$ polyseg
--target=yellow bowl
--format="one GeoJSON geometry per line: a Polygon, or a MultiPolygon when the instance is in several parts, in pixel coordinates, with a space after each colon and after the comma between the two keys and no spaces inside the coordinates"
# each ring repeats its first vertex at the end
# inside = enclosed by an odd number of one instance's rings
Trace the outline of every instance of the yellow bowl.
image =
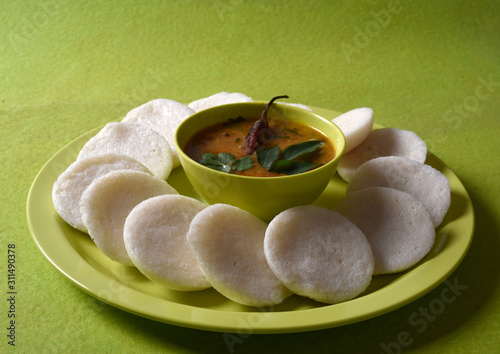
{"type": "Polygon", "coordinates": [[[267,116],[277,116],[300,122],[315,128],[323,133],[333,142],[336,154],[334,159],[320,167],[303,173],[288,176],[268,177],[253,177],[230,174],[214,170],[199,163],[187,156],[183,150],[187,142],[195,133],[204,128],[240,116],[247,118],[259,118],[266,107],[266,102],[245,102],[218,106],[198,112],[184,120],[176,130],[175,139],[175,144],[181,164],[190,183],[203,200],[208,204],[223,203],[233,205],[248,211],[263,220],[268,221],[282,211],[295,206],[311,204],[319,197],[336,171],[337,165],[345,149],[345,138],[341,130],[330,121],[310,111],[290,105],[280,104],[273,104],[267,116]]]}

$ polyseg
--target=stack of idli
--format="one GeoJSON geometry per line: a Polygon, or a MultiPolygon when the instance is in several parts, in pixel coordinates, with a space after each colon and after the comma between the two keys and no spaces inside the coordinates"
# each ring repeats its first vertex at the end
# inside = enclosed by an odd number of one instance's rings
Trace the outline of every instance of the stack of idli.
{"type": "Polygon", "coordinates": [[[398,156],[385,156],[372,159],[361,165],[352,176],[347,186],[346,195],[334,209],[356,224],[363,232],[371,244],[375,259],[374,274],[384,274],[400,272],[408,269],[416,264],[429,253],[434,243],[436,233],[435,229],[441,224],[450,206],[451,200],[450,184],[445,175],[432,167],[406,157],[398,156]]]}
{"type": "Polygon", "coordinates": [[[106,125],[82,147],[77,159],[101,155],[105,153],[115,153],[128,156],[142,163],[157,177],[163,179],[168,178],[173,166],[173,161],[172,152],[169,143],[158,133],[154,130],[145,126],[133,123],[117,122],[113,122],[106,125]]]}
{"type": "Polygon", "coordinates": [[[373,129],[373,112],[365,107],[348,112],[332,120],[344,133],[349,150],[340,160],[337,172],[348,183],[345,197],[334,209],[350,220],[360,228],[371,245],[375,261],[373,275],[400,272],[411,268],[426,256],[434,244],[436,229],[442,222],[451,204],[451,194],[449,182],[444,174],[430,166],[425,164],[427,153],[426,143],[414,132],[392,128],[373,129]]]}
{"type": "Polygon", "coordinates": [[[90,184],[96,179],[113,171],[122,170],[132,170],[151,173],[142,163],[128,156],[114,153],[104,153],[104,154],[76,160],[62,173],[58,177],[53,186],[52,193],[53,204],[57,212],[63,220],[73,227],[83,232],[88,232],[86,227],[81,219],[80,200],[83,193],[90,184]]]}
{"type": "Polygon", "coordinates": [[[242,102],[253,102],[251,98],[241,93],[235,92],[230,93],[223,91],[208,97],[196,100],[186,105],[171,99],[158,98],[145,103],[129,111],[121,121],[125,123],[134,123],[152,129],[162,136],[168,143],[170,147],[172,155],[172,168],[178,167],[180,162],[175,145],[175,132],[178,126],[188,117],[201,110],[220,105],[242,102]]]}
{"type": "Polygon", "coordinates": [[[372,108],[364,107],[351,110],[333,119],[332,122],[338,126],[344,134],[346,141],[346,146],[344,154],[339,162],[337,170],[338,174],[348,183],[354,174],[359,167],[366,162],[372,159],[383,156],[399,156],[408,158],[423,163],[426,161],[427,149],[425,142],[416,134],[410,131],[393,128],[383,128],[373,130],[374,119],[372,108]]]}
{"type": "Polygon", "coordinates": [[[434,243],[435,231],[430,215],[425,206],[410,194],[386,187],[372,187],[350,193],[336,206],[335,210],[353,222],[364,234],[371,246],[374,258],[374,275],[381,274],[397,273],[408,269],[420,261],[430,250],[434,243]]]}
{"type": "Polygon", "coordinates": [[[348,153],[342,156],[339,162],[337,172],[344,180],[348,182],[362,164],[372,159],[383,156],[399,156],[411,159],[421,163],[425,163],[427,152],[426,144],[418,135],[411,131],[394,128],[383,128],[373,130],[362,142],[348,153]]]}
{"type": "MultiPolygon", "coordinates": [[[[445,175],[425,163],[427,150],[424,142],[413,132],[392,128],[373,129],[373,110],[365,107],[352,110],[332,120],[344,133],[346,140],[346,152],[339,162],[338,173],[347,183],[346,196],[337,204],[327,208],[311,205],[295,207],[281,212],[268,224],[242,209],[226,204],[206,205],[198,200],[180,194],[166,181],[172,170],[179,164],[173,141],[175,129],[185,118],[198,111],[219,105],[253,100],[242,93],[221,92],[186,105],[167,99],[152,100],[130,111],[122,121],[108,124],[84,145],[76,160],[55,181],[52,192],[54,208],[63,220],[76,229],[89,234],[102,253],[112,260],[136,268],[150,280],[171,289],[181,291],[197,291],[212,287],[228,299],[247,306],[272,306],[280,303],[293,294],[332,304],[350,300],[364,293],[375,275],[402,272],[418,264],[430,251],[434,243],[437,228],[441,225],[450,206],[450,185],[445,175]]],[[[305,109],[310,107],[294,104],[305,109]]]]}
{"type": "Polygon", "coordinates": [[[152,197],[165,194],[177,194],[176,190],[163,180],[144,172],[123,170],[108,173],[92,182],[82,195],[80,202],[80,208],[82,215],[82,220],[86,227],[90,236],[102,252],[111,259],[127,265],[134,265],[126,250],[123,238],[123,231],[125,220],[132,209],[141,202],[152,197]]]}
{"type": "Polygon", "coordinates": [[[103,254],[113,260],[126,265],[134,265],[127,252],[123,238],[124,223],[131,210],[139,203],[154,196],[179,193],[165,181],[173,169],[173,155],[168,141],[154,129],[144,124],[128,122],[113,122],[107,124],[94,136],[85,143],[74,162],[61,174],[53,185],[52,194],[53,203],[56,211],[69,225],[89,235],[103,254]]]}
{"type": "Polygon", "coordinates": [[[442,173],[429,165],[423,164],[411,159],[399,156],[386,156],[373,159],[361,165],[348,184],[347,189],[347,194],[370,187],[387,187],[408,193],[410,194],[422,203],[430,213],[434,228],[436,228],[441,224],[451,204],[451,191],[448,178],[442,173]]]}

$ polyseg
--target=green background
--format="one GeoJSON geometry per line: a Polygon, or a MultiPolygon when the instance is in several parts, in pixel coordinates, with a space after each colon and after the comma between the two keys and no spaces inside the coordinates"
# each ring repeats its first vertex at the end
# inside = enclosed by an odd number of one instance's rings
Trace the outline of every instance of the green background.
{"type": "Polygon", "coordinates": [[[500,2],[495,0],[471,1],[288,1],[240,0],[188,1],[89,1],[48,0],[42,1],[2,1],[0,16],[0,119],[1,194],[0,249],[0,298],[7,298],[7,244],[16,243],[17,259],[16,348],[7,345],[8,301],[0,301],[0,351],[39,352],[126,353],[130,352],[201,353],[305,352],[310,353],[376,353],[391,352],[454,353],[490,353],[500,351],[499,223],[500,209],[499,159],[500,65],[500,2]],[[441,297],[444,284],[407,306],[376,318],[338,328],[306,333],[246,336],[231,347],[227,345],[222,334],[182,328],[147,320],[98,302],[71,284],[47,262],[31,237],[26,220],[26,199],[31,183],[42,166],[59,149],[82,134],[109,121],[121,118],[131,109],[154,98],[169,98],[185,103],[222,91],[241,92],[257,100],[267,100],[275,95],[288,94],[292,101],[342,112],[359,107],[372,107],[378,124],[414,131],[426,141],[429,149],[454,170],[469,191],[476,213],[476,232],[469,253],[450,278],[465,288],[439,315],[427,318],[425,328],[411,326],[408,318],[441,297]]]}

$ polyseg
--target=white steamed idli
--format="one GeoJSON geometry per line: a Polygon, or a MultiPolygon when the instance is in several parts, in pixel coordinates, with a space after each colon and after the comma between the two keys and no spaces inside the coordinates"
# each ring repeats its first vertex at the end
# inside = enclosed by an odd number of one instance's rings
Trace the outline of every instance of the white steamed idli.
{"type": "Polygon", "coordinates": [[[413,132],[394,128],[374,129],[363,142],[348,154],[344,154],[339,162],[337,170],[339,175],[348,182],[354,174],[358,167],[364,163],[374,158],[384,156],[402,156],[419,162],[424,163],[426,158],[427,150],[425,142],[413,132]]]}
{"type": "Polygon", "coordinates": [[[340,128],[344,135],[346,140],[346,145],[344,153],[345,155],[361,144],[368,136],[372,130],[374,121],[372,108],[364,107],[351,110],[333,119],[332,122],[340,128]]]}
{"type": "Polygon", "coordinates": [[[241,93],[236,92],[230,93],[223,91],[210,96],[193,101],[187,105],[196,112],[216,106],[234,103],[247,102],[253,102],[253,99],[241,93]]]}
{"type": "Polygon", "coordinates": [[[63,220],[73,227],[83,232],[87,232],[87,229],[81,219],[80,202],[81,197],[86,188],[96,179],[110,172],[120,170],[133,170],[151,173],[145,166],[133,158],[123,155],[110,153],[81,159],[74,162],[61,174],[53,185],[52,196],[54,207],[63,220]]]}
{"type": "Polygon", "coordinates": [[[135,159],[143,164],[157,177],[164,179],[168,177],[172,169],[172,153],[169,144],[161,135],[151,128],[133,123],[113,122],[106,125],[93,137],[85,144],[79,154],[77,159],[109,153],[116,153],[126,155],[135,159]]]}
{"type": "Polygon", "coordinates": [[[186,291],[192,291],[205,289],[211,286],[201,270],[187,241],[187,234],[191,221],[195,215],[206,207],[204,203],[192,198],[180,195],[162,195],[145,200],[133,208],[125,220],[124,229],[124,241],[127,252],[134,265],[148,278],[153,281],[175,290],[186,291]]]}
{"type": "Polygon", "coordinates": [[[120,263],[133,266],[126,250],[123,237],[123,231],[125,220],[132,209],[141,202],[152,197],[165,194],[177,194],[176,190],[165,181],[148,173],[136,171],[127,171],[123,170],[111,172],[93,181],[84,192],[81,198],[80,204],[82,220],[86,227],[90,236],[101,251],[111,259],[120,263]]]}
{"type": "Polygon", "coordinates": [[[175,146],[175,132],[180,123],[195,112],[187,106],[174,100],[166,99],[155,99],[133,109],[127,113],[121,122],[135,123],[147,126],[155,130],[166,139],[169,144],[172,151],[173,168],[180,166],[180,161],[175,146]]]}
{"type": "Polygon", "coordinates": [[[224,296],[238,303],[250,306],[271,306],[281,302],[292,293],[277,278],[269,267],[264,254],[263,245],[267,224],[248,212],[233,206],[224,204],[215,204],[209,206],[200,212],[193,218],[188,233],[188,242],[194,253],[200,267],[213,287],[224,296]]]}
{"type": "Polygon", "coordinates": [[[333,304],[351,299],[363,292],[371,282],[374,265],[374,260],[370,245],[363,233],[357,226],[339,213],[318,206],[309,205],[295,207],[284,211],[277,215],[270,223],[267,229],[264,244],[264,250],[269,266],[275,274],[292,292],[321,302],[333,304]]]}
{"type": "Polygon", "coordinates": [[[375,261],[374,270],[374,275],[401,272],[416,264],[430,251],[435,239],[435,231],[430,214],[425,206],[410,194],[387,187],[371,187],[347,194],[334,209],[349,219],[361,229],[370,243],[375,261]]]}
{"type": "Polygon", "coordinates": [[[451,201],[450,185],[447,177],[439,171],[432,167],[407,158],[396,156],[389,156],[385,157],[380,157],[369,161],[360,166],[348,184],[347,189],[347,193],[375,186],[388,187],[409,193],[423,203],[429,211],[433,221],[434,227],[438,227],[442,222],[449,208],[451,201]]]}

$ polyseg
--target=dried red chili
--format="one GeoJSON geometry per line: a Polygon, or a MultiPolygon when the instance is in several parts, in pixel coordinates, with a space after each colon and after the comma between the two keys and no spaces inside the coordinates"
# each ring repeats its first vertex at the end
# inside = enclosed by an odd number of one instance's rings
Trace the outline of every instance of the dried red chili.
{"type": "Polygon", "coordinates": [[[246,146],[246,150],[248,155],[252,154],[258,147],[260,145],[265,145],[268,139],[272,137],[272,133],[269,127],[267,119],[267,113],[270,107],[275,100],[283,98],[290,98],[283,94],[282,96],[277,96],[271,99],[271,100],[266,106],[264,110],[260,119],[256,121],[249,131],[248,135],[247,135],[245,140],[246,146]]]}

